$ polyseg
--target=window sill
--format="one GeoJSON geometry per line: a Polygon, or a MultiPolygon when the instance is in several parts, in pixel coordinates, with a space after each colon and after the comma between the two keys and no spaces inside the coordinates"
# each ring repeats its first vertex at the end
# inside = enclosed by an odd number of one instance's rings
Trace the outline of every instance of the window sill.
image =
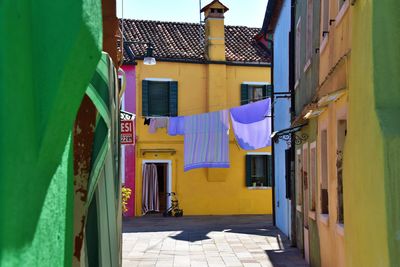
{"type": "Polygon", "coordinates": [[[312,219],[312,220],[316,221],[316,215],[315,211],[309,211],[308,214],[310,219],[312,219]]]}
{"type": "Polygon", "coordinates": [[[328,42],[329,34],[328,34],[324,36],[320,45],[320,53],[321,55],[324,51],[326,47],[328,42]]]}
{"type": "Polygon", "coordinates": [[[327,226],[329,225],[329,214],[319,214],[319,219],[321,222],[323,224],[327,226]]]}
{"type": "Polygon", "coordinates": [[[338,223],[336,225],[336,233],[341,236],[343,237],[344,235],[344,224],[338,223]]]}
{"type": "Polygon", "coordinates": [[[347,12],[349,8],[349,4],[350,0],[347,0],[342,6],[340,10],[335,19],[335,27],[339,27],[338,26],[342,20],[344,16],[347,12]]]}
{"type": "Polygon", "coordinates": [[[272,187],[264,186],[260,187],[262,186],[250,186],[252,187],[247,187],[248,190],[265,190],[272,189],[272,187]]]}
{"type": "Polygon", "coordinates": [[[304,67],[303,72],[306,73],[309,69],[311,65],[311,58],[309,58],[306,63],[304,67]]]}
{"type": "Polygon", "coordinates": [[[296,205],[296,209],[298,212],[302,212],[302,205],[296,205]]]}

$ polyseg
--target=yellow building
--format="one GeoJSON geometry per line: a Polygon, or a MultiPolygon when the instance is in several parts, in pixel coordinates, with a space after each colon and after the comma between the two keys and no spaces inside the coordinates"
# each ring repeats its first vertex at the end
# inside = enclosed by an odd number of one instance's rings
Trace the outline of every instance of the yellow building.
{"type": "Polygon", "coordinates": [[[336,267],[345,266],[345,226],[343,190],[343,180],[349,179],[343,175],[343,156],[346,149],[346,144],[349,80],[351,45],[351,15],[350,1],[321,1],[320,46],[319,87],[317,92],[318,108],[317,146],[317,187],[320,197],[317,206],[317,221],[319,233],[320,244],[321,266],[329,266],[336,267]]]}
{"type": "Polygon", "coordinates": [[[270,79],[269,56],[266,50],[254,39],[260,29],[238,26],[224,26],[224,13],[229,9],[218,1],[214,1],[202,9],[205,15],[205,25],[185,23],[128,20],[124,21],[125,38],[129,41],[139,41],[152,44],[157,64],[152,66],[145,65],[142,56],[147,45],[131,43],[126,48],[126,57],[134,55],[136,60],[136,107],[137,112],[136,127],[137,140],[136,145],[136,178],[135,205],[136,215],[142,215],[142,169],[145,164],[155,163],[157,167],[160,203],[160,213],[170,204],[165,193],[175,191],[185,215],[259,214],[272,214],[272,179],[267,163],[270,159],[270,148],[253,151],[243,151],[236,143],[231,129],[230,134],[229,148],[230,158],[230,168],[208,168],[196,169],[184,172],[184,136],[169,136],[165,128],[157,129],[156,133],[149,133],[149,125],[144,125],[145,117],[184,116],[204,113],[226,109],[268,96],[270,79]],[[260,176],[262,182],[252,180],[256,176],[260,176]]]}

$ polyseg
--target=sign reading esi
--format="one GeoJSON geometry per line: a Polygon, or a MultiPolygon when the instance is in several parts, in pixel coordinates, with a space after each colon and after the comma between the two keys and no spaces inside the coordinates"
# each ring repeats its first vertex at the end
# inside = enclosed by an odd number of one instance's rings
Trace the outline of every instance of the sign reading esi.
{"type": "Polygon", "coordinates": [[[121,120],[121,144],[125,144],[125,145],[129,144],[133,145],[134,144],[133,125],[133,121],[131,120],[121,120]]]}

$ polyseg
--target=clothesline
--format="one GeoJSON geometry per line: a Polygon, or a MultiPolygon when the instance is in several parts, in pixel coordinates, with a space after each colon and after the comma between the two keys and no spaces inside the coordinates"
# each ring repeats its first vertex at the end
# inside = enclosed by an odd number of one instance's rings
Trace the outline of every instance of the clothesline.
{"type": "MultiPolygon", "coordinates": [[[[171,113],[166,113],[168,114],[162,114],[154,116],[149,116],[143,115],[140,117],[145,118],[152,118],[167,117],[171,117],[171,113]]],[[[190,109],[187,109],[183,111],[180,111],[180,113],[185,113],[189,111],[198,110],[202,109],[200,108],[194,108],[190,109]]],[[[251,103],[252,103],[270,98],[271,97],[264,97],[257,100],[258,101],[250,102],[251,103]]],[[[199,114],[211,112],[212,111],[206,111],[204,112],[203,112],[192,114],[189,115],[197,115],[199,114]]],[[[236,105],[235,105],[228,108],[222,109],[221,110],[228,110],[235,107],[239,107],[236,105]]],[[[208,107],[217,107],[221,105],[219,105],[212,105],[208,107]]],[[[275,102],[274,100],[272,103],[271,101],[271,106],[273,106],[275,102]]],[[[251,99],[246,99],[244,100],[248,101],[251,99]]],[[[180,115],[183,116],[189,116],[187,115],[180,115]]],[[[218,111],[220,111],[219,110],[215,110],[218,111]]]]}

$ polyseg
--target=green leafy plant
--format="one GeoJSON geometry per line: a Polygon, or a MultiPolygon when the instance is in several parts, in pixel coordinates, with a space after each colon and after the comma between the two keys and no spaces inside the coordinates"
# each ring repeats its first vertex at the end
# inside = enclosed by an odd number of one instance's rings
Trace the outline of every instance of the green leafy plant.
{"type": "Polygon", "coordinates": [[[122,197],[122,209],[123,213],[126,213],[128,210],[127,203],[130,198],[132,191],[131,189],[124,186],[122,186],[122,191],[121,189],[122,197]]]}

